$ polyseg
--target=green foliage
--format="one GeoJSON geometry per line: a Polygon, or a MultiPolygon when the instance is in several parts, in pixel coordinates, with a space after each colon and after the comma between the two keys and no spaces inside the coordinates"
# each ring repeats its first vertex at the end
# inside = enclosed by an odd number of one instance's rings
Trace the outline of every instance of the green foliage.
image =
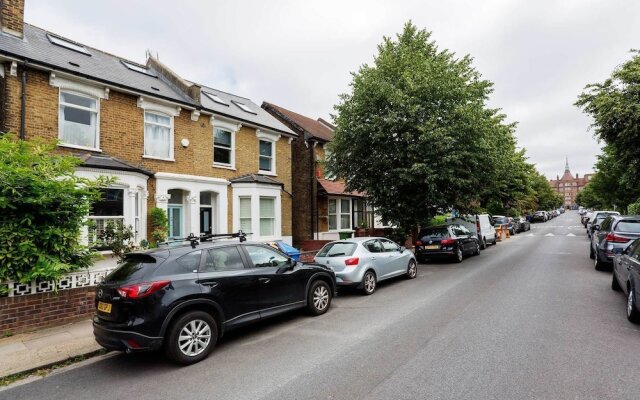
{"type": "Polygon", "coordinates": [[[152,208],[149,215],[150,217],[152,246],[156,248],[158,244],[167,240],[168,232],[168,219],[166,214],[164,210],[160,208],[152,208]]]}
{"type": "Polygon", "coordinates": [[[55,146],[38,141],[21,142],[13,135],[0,136],[0,280],[14,280],[24,282],[40,279],[45,280],[57,279],[61,274],[92,265],[94,253],[80,243],[80,233],[92,202],[100,197],[99,188],[111,183],[107,178],[101,178],[95,181],[75,176],[74,171],[80,160],[75,157],[51,154],[55,146]]]}
{"type": "Polygon", "coordinates": [[[99,236],[99,246],[110,249],[117,258],[120,263],[123,259],[125,254],[130,252],[136,248],[135,244],[133,241],[135,235],[133,229],[130,225],[126,225],[121,221],[119,220],[115,222],[111,221],[107,222],[104,231],[99,236]]]}
{"type": "Polygon", "coordinates": [[[640,199],[634,203],[630,204],[627,208],[627,213],[630,215],[640,215],[640,199]]]}
{"type": "Polygon", "coordinates": [[[473,68],[470,55],[459,58],[447,50],[439,50],[427,31],[418,29],[408,22],[396,39],[384,38],[372,65],[364,65],[352,76],[351,93],[341,95],[340,103],[335,107],[338,114],[335,118],[337,128],[331,145],[332,155],[326,164],[330,174],[345,178],[348,190],[364,191],[383,220],[407,232],[416,224],[425,225],[438,212],[455,209],[463,213],[479,211],[489,204],[496,204],[499,209],[521,209],[536,193],[529,179],[536,169],[526,162],[525,151],[516,149],[515,125],[505,123],[505,116],[487,107],[486,102],[492,90],[492,83],[482,79],[480,73],[473,68]]]}

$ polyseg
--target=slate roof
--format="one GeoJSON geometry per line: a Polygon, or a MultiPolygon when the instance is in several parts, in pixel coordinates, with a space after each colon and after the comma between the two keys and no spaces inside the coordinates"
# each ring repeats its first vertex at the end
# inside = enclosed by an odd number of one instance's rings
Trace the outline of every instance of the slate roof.
{"type": "Polygon", "coordinates": [[[138,167],[112,156],[105,155],[83,154],[78,156],[84,161],[81,166],[85,167],[112,170],[118,170],[122,171],[137,172],[152,177],[154,173],[141,167],[138,167]]]}
{"type": "Polygon", "coordinates": [[[230,179],[230,182],[235,183],[258,183],[274,185],[280,186],[284,186],[284,184],[268,176],[263,175],[259,174],[246,174],[230,179]]]}
{"type": "Polygon", "coordinates": [[[0,54],[22,60],[26,59],[31,65],[39,65],[54,70],[86,78],[115,87],[132,90],[146,95],[176,102],[188,107],[198,109],[202,108],[207,111],[289,135],[296,136],[294,132],[250,100],[201,85],[202,89],[200,104],[163,78],[152,68],[148,69],[150,74],[134,71],[126,67],[121,61],[132,63],[144,68],[146,66],[79,43],[38,27],[24,23],[24,40],[4,33],[0,35],[0,54]],[[90,55],[52,43],[48,35],[65,39],[85,47],[90,55]],[[230,105],[226,106],[216,103],[204,94],[204,92],[214,93],[230,105]],[[256,113],[255,114],[244,111],[231,101],[244,104],[256,113]]]}
{"type": "Polygon", "coordinates": [[[364,193],[356,192],[349,192],[345,191],[345,182],[340,180],[335,181],[324,179],[318,178],[317,181],[325,192],[330,195],[338,195],[354,197],[365,197],[364,193]]]}
{"type": "Polygon", "coordinates": [[[225,92],[201,85],[201,103],[203,108],[214,113],[228,116],[238,120],[244,121],[268,128],[285,134],[297,136],[298,135],[266,111],[254,103],[250,99],[230,94],[225,92]],[[208,93],[216,96],[227,104],[221,104],[213,100],[207,95],[208,93]],[[242,110],[237,104],[243,104],[253,111],[253,113],[242,110]]]}
{"type": "Polygon", "coordinates": [[[274,113],[276,117],[284,121],[294,128],[302,132],[306,132],[312,137],[329,143],[333,138],[333,130],[328,125],[328,123],[324,123],[319,120],[315,120],[268,102],[263,102],[262,107],[274,113]]]}

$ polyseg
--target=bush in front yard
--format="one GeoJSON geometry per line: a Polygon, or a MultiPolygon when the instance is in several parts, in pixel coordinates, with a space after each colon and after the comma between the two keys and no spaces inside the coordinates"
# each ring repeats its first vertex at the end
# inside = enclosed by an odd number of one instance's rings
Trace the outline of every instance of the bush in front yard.
{"type": "Polygon", "coordinates": [[[47,144],[40,141],[21,142],[13,135],[0,135],[0,281],[13,280],[25,282],[33,280],[47,280],[56,279],[65,273],[91,265],[94,253],[80,242],[80,234],[92,202],[100,197],[99,188],[108,184],[110,180],[103,178],[94,181],[73,175],[75,168],[81,161],[76,157],[52,154],[55,144],[47,144]]]}

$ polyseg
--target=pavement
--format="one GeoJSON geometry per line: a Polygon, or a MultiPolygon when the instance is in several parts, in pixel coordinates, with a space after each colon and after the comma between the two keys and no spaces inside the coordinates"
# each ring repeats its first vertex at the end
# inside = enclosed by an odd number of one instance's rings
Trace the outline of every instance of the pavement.
{"type": "Polygon", "coordinates": [[[530,232],[521,233],[483,251],[480,256],[468,257],[461,264],[439,261],[419,265],[417,279],[381,282],[372,297],[353,291],[340,291],[329,312],[317,318],[294,312],[227,333],[207,359],[185,368],[169,363],[160,353],[132,354],[117,353],[73,368],[64,368],[44,377],[0,391],[0,399],[102,399],[135,398],[140,400],[164,398],[217,399],[549,399],[640,399],[639,361],[640,327],[626,321],[624,296],[611,290],[611,273],[596,271],[588,254],[588,242],[576,212],[568,212],[544,224],[533,224],[530,232]]]}
{"type": "Polygon", "coordinates": [[[94,353],[102,348],[94,340],[91,319],[17,335],[0,339],[0,378],[22,372],[35,370],[68,360],[75,357],[94,353]]]}

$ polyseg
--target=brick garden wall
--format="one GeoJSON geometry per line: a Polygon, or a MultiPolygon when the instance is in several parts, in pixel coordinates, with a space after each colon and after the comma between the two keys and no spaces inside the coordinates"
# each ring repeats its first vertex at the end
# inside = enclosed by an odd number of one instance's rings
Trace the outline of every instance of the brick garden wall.
{"type": "Polygon", "coordinates": [[[0,298],[0,334],[13,334],[45,327],[67,323],[82,318],[91,316],[94,312],[95,287],[86,287],[66,290],[61,290],[57,292],[41,293],[21,296],[0,298]]]}

